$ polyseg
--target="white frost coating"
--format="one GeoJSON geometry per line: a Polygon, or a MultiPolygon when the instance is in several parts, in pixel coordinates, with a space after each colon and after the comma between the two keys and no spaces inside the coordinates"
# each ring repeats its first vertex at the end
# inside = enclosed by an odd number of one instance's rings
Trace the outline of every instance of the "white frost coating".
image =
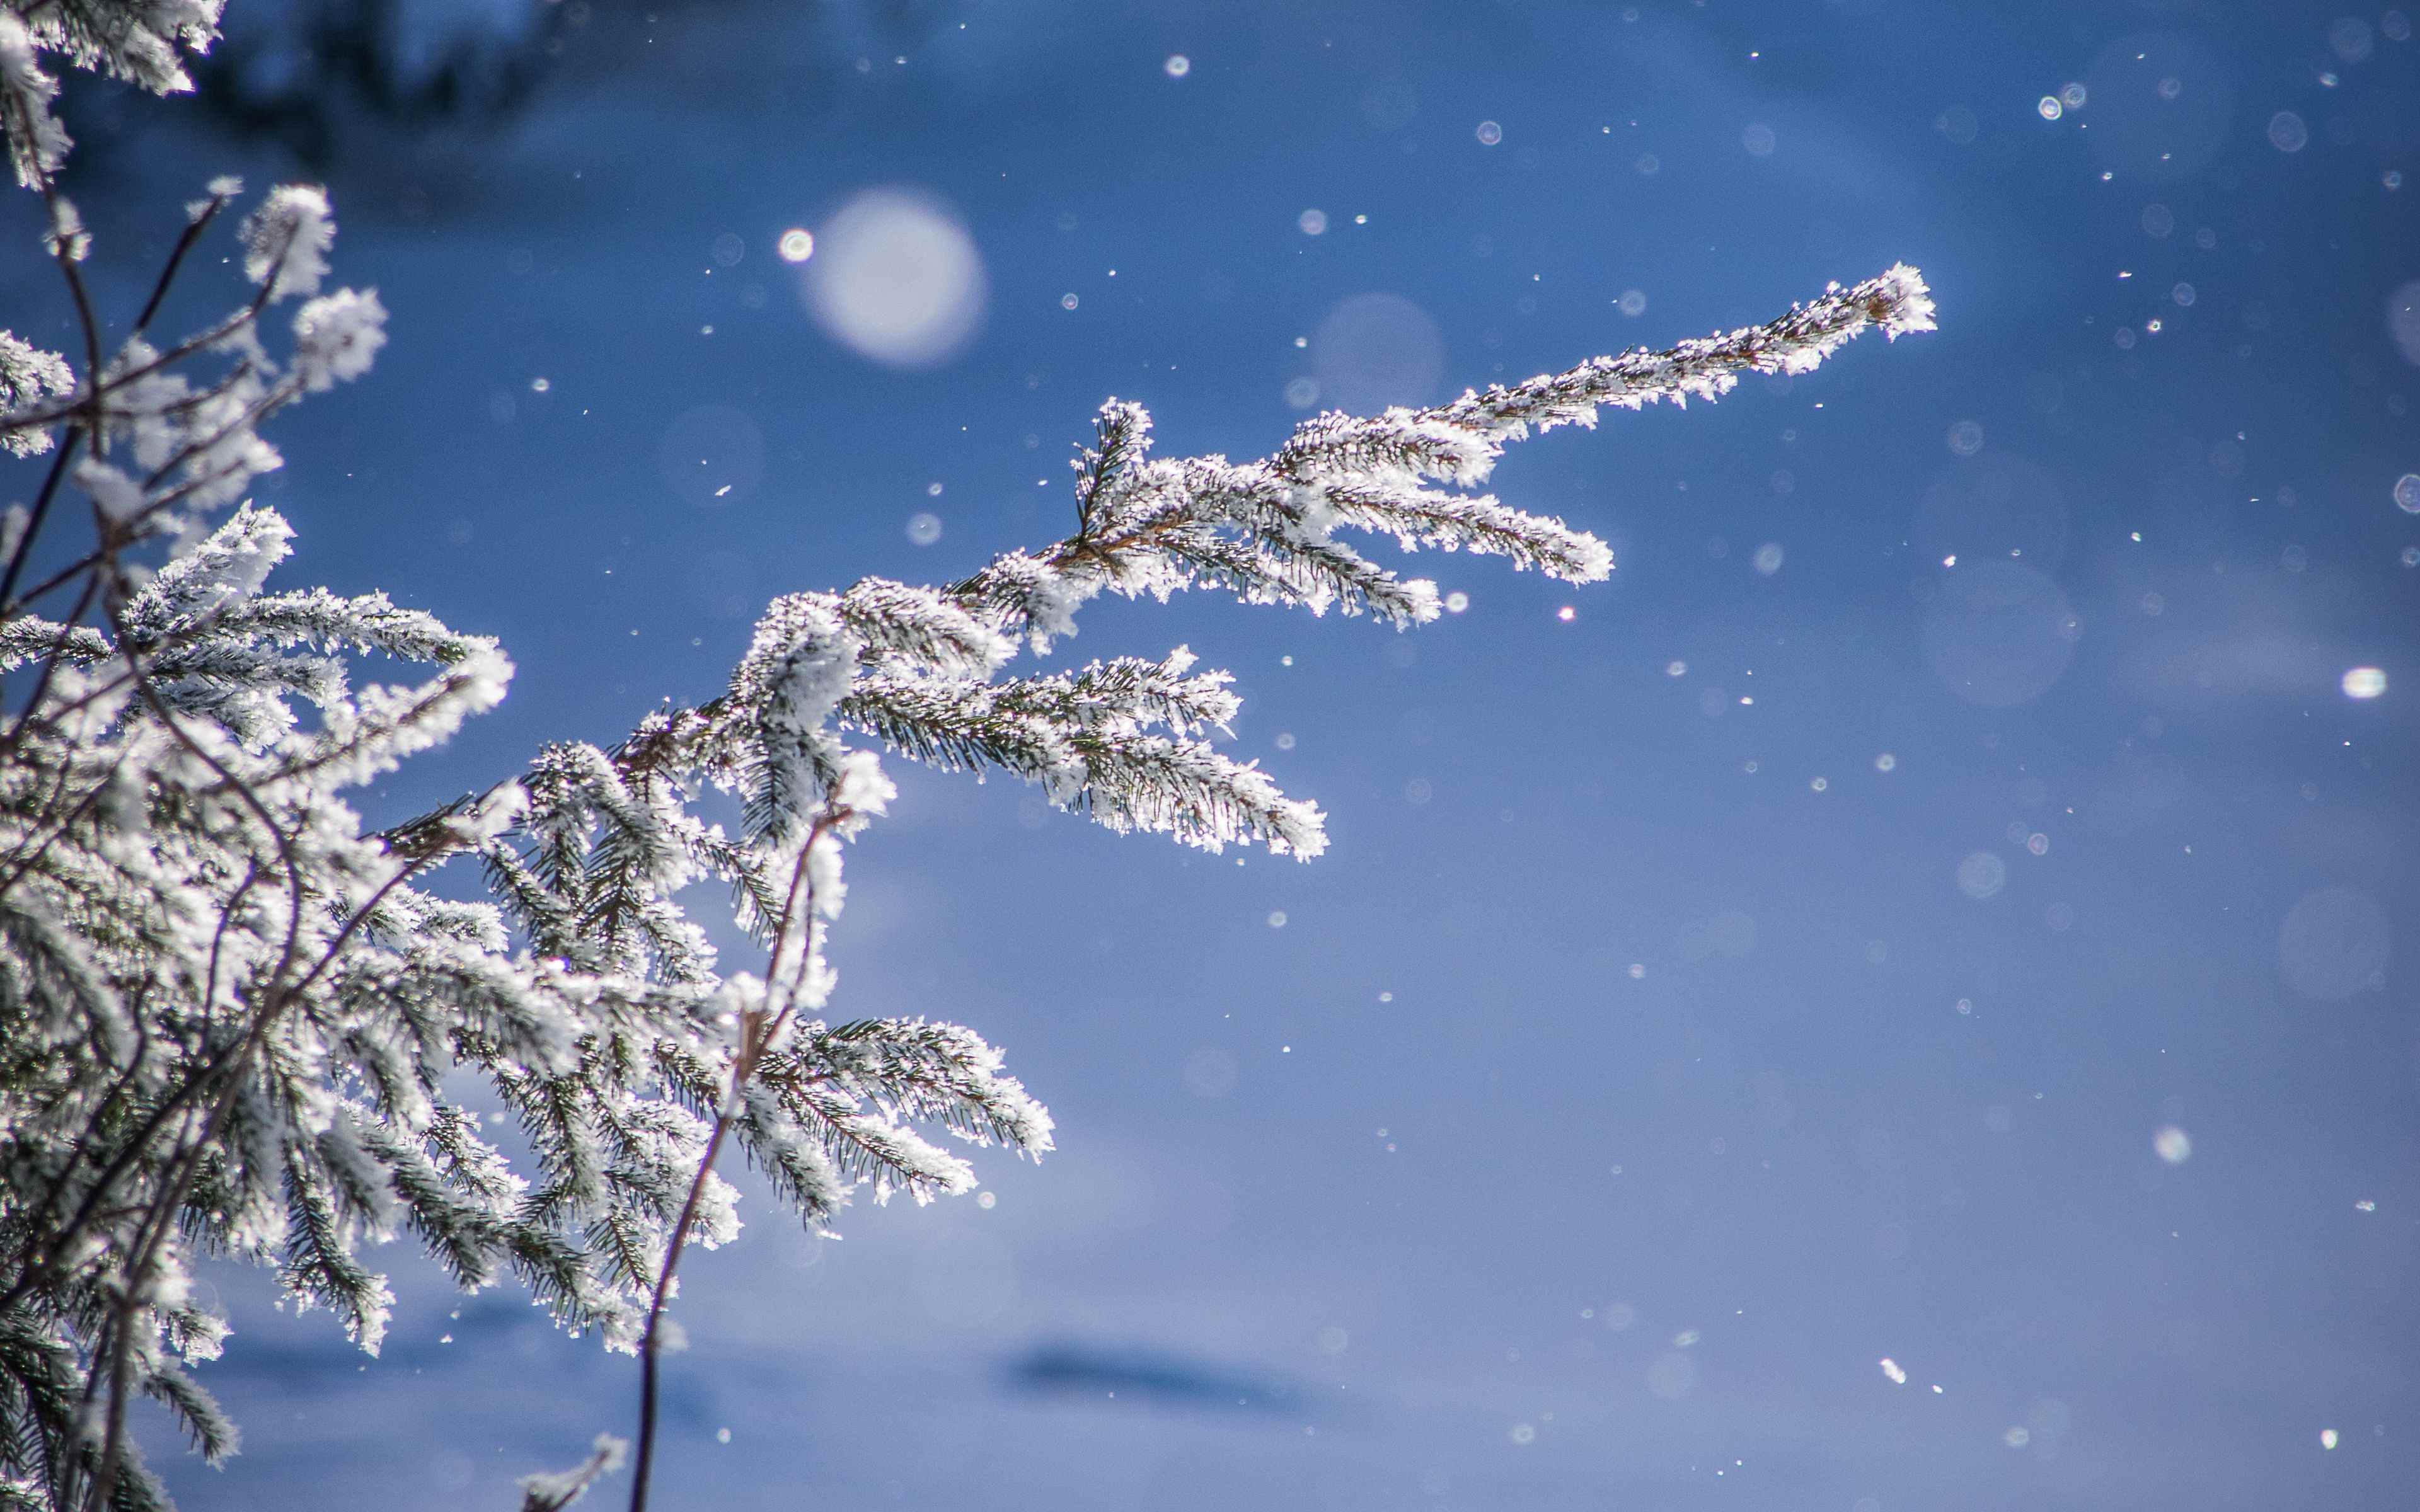
{"type": "Polygon", "coordinates": [[[857,816],[878,817],[887,815],[889,803],[897,796],[897,788],[883,772],[878,755],[871,751],[852,751],[843,758],[832,799],[832,808],[857,816]]]}
{"type": "Polygon", "coordinates": [[[316,186],[288,184],[272,189],[264,203],[244,221],[240,233],[247,251],[244,267],[247,278],[269,286],[271,300],[317,294],[329,270],[327,255],[333,245],[335,228],[325,191],[316,186]]]}
{"type": "Polygon", "coordinates": [[[346,289],[309,301],[299,309],[293,321],[295,371],[308,392],[324,392],[339,381],[348,381],[367,372],[378,350],[387,342],[384,327],[386,314],[375,290],[360,291],[346,289]]]}
{"type": "MultiPolygon", "coordinates": [[[[75,378],[62,356],[40,349],[8,332],[0,331],[0,417],[45,410],[45,401],[66,396],[73,392],[75,378]]],[[[47,452],[53,440],[48,427],[28,426],[0,433],[0,447],[21,456],[47,452]]]]}
{"type": "Polygon", "coordinates": [[[122,524],[144,513],[147,501],[144,489],[138,482],[114,466],[86,458],[78,462],[75,469],[76,482],[90,497],[96,507],[108,518],[122,524]]]}
{"type": "Polygon", "coordinates": [[[259,593],[270,572],[290,553],[293,531],[282,516],[271,510],[247,505],[238,510],[218,531],[163,567],[149,585],[123,612],[125,623],[164,632],[173,625],[187,622],[259,593]]]}
{"type": "Polygon", "coordinates": [[[19,181],[22,187],[36,188],[47,182],[63,162],[72,143],[50,110],[58,87],[57,81],[40,69],[35,53],[36,38],[14,10],[0,9],[0,106],[19,181]]]}
{"type": "Polygon", "coordinates": [[[519,781],[507,781],[497,785],[466,810],[446,821],[449,841],[464,850],[476,850],[517,827],[528,812],[529,793],[519,781]]]}
{"type": "Polygon", "coordinates": [[[628,1448],[627,1441],[604,1433],[595,1439],[591,1454],[582,1463],[565,1471],[529,1474],[519,1479],[524,1497],[522,1512],[557,1512],[582,1500],[597,1480],[622,1467],[628,1448]]]}
{"type": "Polygon", "coordinates": [[[216,39],[223,0],[83,0],[74,6],[45,4],[24,8],[25,22],[38,47],[64,54],[74,65],[131,82],[155,94],[183,93],[193,89],[180,54],[204,53],[216,39]]]}
{"type": "Polygon", "coordinates": [[[809,887],[815,914],[826,919],[838,918],[845,901],[845,889],[843,878],[842,844],[838,838],[827,830],[815,834],[805,856],[809,887]]]}

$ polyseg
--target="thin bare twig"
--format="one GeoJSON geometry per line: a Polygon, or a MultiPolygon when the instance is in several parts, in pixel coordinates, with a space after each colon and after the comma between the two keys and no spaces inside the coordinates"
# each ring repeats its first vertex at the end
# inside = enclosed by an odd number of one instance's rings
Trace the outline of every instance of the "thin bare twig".
{"type": "Polygon", "coordinates": [[[641,1401],[629,1512],[645,1512],[651,1476],[658,1415],[659,1331],[675,1269],[721,1149],[755,1071],[792,1016],[799,988],[814,958],[814,890],[809,875],[813,848],[830,828],[850,817],[849,810],[830,807],[814,821],[794,864],[782,918],[768,955],[768,1004],[779,1000],[777,1011],[752,1011],[743,1018],[727,1088],[717,1108],[706,1146],[667,1241],[666,1254],[653,1288],[641,1343],[641,1401]],[[795,928],[803,936],[796,966],[785,980],[781,968],[795,928]]]}

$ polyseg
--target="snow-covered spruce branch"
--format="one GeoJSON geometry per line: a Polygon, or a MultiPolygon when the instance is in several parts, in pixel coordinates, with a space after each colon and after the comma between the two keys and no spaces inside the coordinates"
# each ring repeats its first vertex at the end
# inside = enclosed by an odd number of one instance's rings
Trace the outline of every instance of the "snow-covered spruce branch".
{"type": "MultiPolygon", "coordinates": [[[[1326,844],[1321,813],[1212,744],[1238,708],[1224,672],[1197,673],[1185,647],[1157,661],[1125,656],[1074,671],[999,678],[1022,646],[1045,653],[1100,592],[1160,598],[1195,586],[1222,587],[1246,602],[1371,613],[1402,628],[1437,616],[1435,584],[1397,577],[1337,537],[1345,528],[1388,534],[1404,547],[1494,553],[1569,582],[1604,579],[1611,555],[1595,537],[1465,490],[1484,479],[1506,443],[1561,424],[1592,424],[1597,407],[1717,397],[1745,372],[1803,372],[1869,328],[1896,335],[1931,328],[1931,301],[1915,270],[1901,267],[1760,325],[1659,352],[1633,352],[1428,409],[1317,417],[1263,461],[1153,459],[1145,410],[1112,400],[1098,414],[1095,442],[1076,459],[1078,532],[1040,553],[1011,552],[944,590],[868,579],[842,592],[792,594],[769,607],[723,694],[703,705],[655,713],[615,750],[570,744],[547,750],[522,780],[531,805],[521,828],[485,848],[498,897],[523,935],[566,962],[676,983],[713,980],[713,955],[675,902],[688,884],[711,875],[733,887],[737,922],[772,949],[781,1008],[727,1011],[740,1026],[735,1053],[667,1082],[694,1109],[719,1103],[689,1195],[664,1238],[640,1347],[645,1361],[633,1512],[645,1505],[665,1285],[688,1238],[717,1242],[726,1230],[698,1215],[727,1201],[710,1168],[729,1134],[812,1225],[830,1221],[834,1178],[925,1198],[971,1180],[909,1129],[920,1117],[1033,1154],[1048,1147],[1047,1120],[967,1123],[950,1101],[882,1103],[877,1141],[792,1096],[767,1096],[787,1016],[820,1008],[832,989],[821,939],[840,903],[837,817],[877,813],[847,795],[871,768],[851,734],[942,770],[998,770],[1040,785],[1052,802],[1121,831],[1144,829],[1212,850],[1247,842],[1308,860],[1326,844]],[[691,801],[708,786],[737,794],[747,819],[736,839],[693,814],[691,801]],[[795,917],[800,879],[813,872],[807,922],[795,917]]],[[[582,1088],[582,1104],[628,1095],[632,1083],[617,1078],[582,1088]]],[[[639,1057],[625,1048],[599,1062],[617,1067],[639,1057]]]]}
{"type": "MultiPolygon", "coordinates": [[[[364,833],[349,794],[498,700],[510,669],[496,646],[374,595],[268,590],[291,533],[273,512],[232,505],[277,456],[257,432],[267,416],[366,369],[383,335],[374,293],[323,293],[334,224],[316,189],[278,189],[240,228],[250,296],[226,316],[172,344],[144,334],[180,269],[239,192],[220,183],[192,208],[148,300],[113,339],[79,272],[89,239],[53,179],[63,152],[44,53],[171,90],[216,20],[206,0],[0,1],[0,116],[20,177],[39,193],[85,353],[80,363],[0,332],[0,442],[42,473],[0,546],[0,1502],[56,1511],[158,1506],[163,1493],[128,1443],[126,1409],[138,1394],[165,1404],[209,1458],[233,1452],[235,1432],[185,1367],[218,1351],[225,1325],[189,1297],[193,1258],[214,1253],[273,1265],[293,1300],[329,1307],[374,1351],[392,1304],[361,1245],[406,1230],[467,1290],[515,1280],[563,1324],[638,1352],[656,1380],[682,1248],[737,1233],[736,1193],[714,1167],[733,1143],[803,1223],[827,1228],[856,1192],[928,1200],[972,1185],[960,1144],[1047,1152],[1050,1119],[973,1031],[918,1019],[834,1019],[826,941],[845,901],[842,851],[890,801],[876,749],[949,770],[1004,771],[1109,826],[1311,857],[1326,844],[1320,813],[1215,743],[1238,710],[1230,679],[1177,651],[1007,675],[1018,654],[1046,654],[1093,597],[1222,587],[1246,601],[1370,613],[1400,627],[1435,617],[1435,588],[1377,565],[1342,537],[1359,530],[1414,548],[1486,551],[1572,582],[1610,569],[1600,541],[1472,492],[1510,440],[1616,406],[1718,395],[1744,371],[1804,371],[1863,330],[1928,330],[1931,306],[1912,270],[1830,293],[1774,323],[1373,419],[1321,415],[1264,460],[1155,459],[1142,409],[1112,401],[1077,464],[1075,532],[938,589],[879,581],[776,600],[719,698],[652,716],[620,746],[552,745],[520,777],[378,834],[364,833]],[[732,922],[763,952],[761,975],[725,974],[695,905],[701,882],[729,887],[732,922]],[[431,868],[477,856],[490,898],[459,903],[423,889],[431,868]],[[403,687],[356,686],[362,656],[427,669],[403,687]],[[744,819],[728,832],[701,811],[709,788],[737,795],[744,819]],[[486,1130],[505,1117],[532,1153],[516,1170],[486,1130]],[[300,300],[284,356],[269,351],[268,314],[300,300]],[[447,1095],[466,1069],[486,1084],[471,1104],[447,1095]]],[[[603,1441],[583,1465],[525,1483],[529,1507],[562,1507],[614,1466],[621,1448],[603,1441]]],[[[652,1383],[636,1448],[648,1461],[652,1383]]]]}

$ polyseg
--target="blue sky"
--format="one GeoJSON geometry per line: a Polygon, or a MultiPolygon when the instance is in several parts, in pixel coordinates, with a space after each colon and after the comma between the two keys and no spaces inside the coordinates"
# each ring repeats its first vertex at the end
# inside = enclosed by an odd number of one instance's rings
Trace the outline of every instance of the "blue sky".
{"type": "MultiPolygon", "coordinates": [[[[354,121],[330,163],[343,279],[379,286],[395,335],[368,381],[285,423],[272,501],[301,532],[290,580],[373,588],[504,640],[520,669],[508,703],[379,796],[396,811],[500,777],[548,738],[613,738],[661,699],[709,696],[771,594],[874,574],[938,581],[1066,529],[1068,452],[1110,393],[1151,407],[1164,454],[1264,455],[1319,397],[1417,400],[1752,320],[1904,258],[1932,283],[1942,330],[1679,413],[1619,414],[1515,448],[1493,487],[1615,544],[1612,583],[1575,591],[1454,556],[1415,562],[1469,607],[1414,635],[1194,599],[1092,609],[1071,656],[1190,647],[1238,674],[1236,745],[1331,814],[1321,861],[1215,858],[1089,829],[1020,787],[918,775],[853,859],[837,1012],[937,1014],[979,1027],[1056,1114],[1061,1153],[983,1169],[994,1203],[856,1211],[841,1242],[810,1241],[760,1200],[738,1244],[686,1267],[660,1506],[1041,1507],[2380,1507],[2420,1477],[2420,1016],[2412,987],[2419,524],[2393,490],[2418,471],[2419,288],[2420,43],[2388,12],[2170,4],[1065,5],[939,0],[926,6],[706,4],[597,17],[520,115],[413,137],[354,121]],[[972,239],[987,293],[968,342],[931,366],[888,368],[830,336],[775,243],[885,185],[925,195],[972,239]],[[664,470],[700,446],[734,487],[719,499],[664,470]]],[[[484,1504],[631,1420],[636,1371],[503,1293],[456,1300],[400,1245],[388,1252],[405,1304],[380,1360],[349,1352],[330,1320],[276,1314],[264,1275],[218,1276],[240,1332],[211,1376],[249,1435],[231,1468],[172,1467],[185,1506],[484,1504]]],[[[121,294],[144,278],[163,208],[227,168],[264,184],[296,167],[173,106],[128,108],[78,191],[121,294]]]]}

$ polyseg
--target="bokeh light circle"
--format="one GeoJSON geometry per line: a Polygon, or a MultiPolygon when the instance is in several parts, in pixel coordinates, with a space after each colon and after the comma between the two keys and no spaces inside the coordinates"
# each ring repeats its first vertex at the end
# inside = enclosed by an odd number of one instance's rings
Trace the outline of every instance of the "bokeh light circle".
{"type": "Polygon", "coordinates": [[[915,368],[937,364],[962,349],[980,325],[988,288],[985,267],[971,234],[949,208],[919,191],[887,188],[865,191],[850,200],[824,224],[813,260],[805,265],[805,291],[810,311],[830,335],[863,357],[890,366],[915,368]]]}
{"type": "Polygon", "coordinates": [[[2071,663],[2083,627],[2063,592],[2046,575],[2012,562],[1985,562],[1948,572],[1927,609],[1921,630],[1922,647],[1932,669],[1958,696],[1984,707],[2011,707],[2036,699],[2056,683],[2071,663]]]}
{"type": "Polygon", "coordinates": [[[1443,376],[1445,352],[1442,336],[1435,320],[1418,304],[1394,294],[1368,293],[1346,299],[1330,311],[1313,333],[1311,350],[1319,394],[1330,405],[1354,412],[1373,412],[1392,405],[1417,405],[1433,399],[1443,376]]]}

